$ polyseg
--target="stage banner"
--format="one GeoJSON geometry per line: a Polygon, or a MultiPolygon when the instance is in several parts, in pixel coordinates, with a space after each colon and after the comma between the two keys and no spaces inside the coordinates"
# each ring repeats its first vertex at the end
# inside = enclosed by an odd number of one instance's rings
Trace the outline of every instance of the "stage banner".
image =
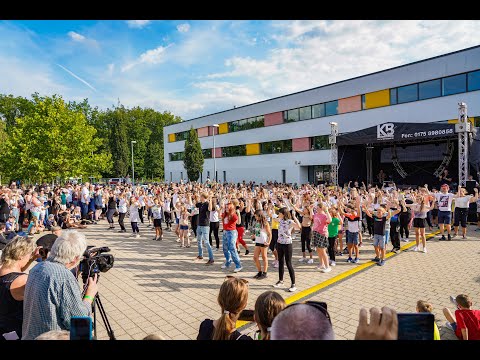
{"type": "Polygon", "coordinates": [[[455,136],[455,125],[446,123],[442,124],[430,123],[386,123],[354,132],[341,134],[337,138],[337,146],[368,144],[375,144],[385,142],[396,142],[421,140],[425,140],[446,137],[455,136]]]}

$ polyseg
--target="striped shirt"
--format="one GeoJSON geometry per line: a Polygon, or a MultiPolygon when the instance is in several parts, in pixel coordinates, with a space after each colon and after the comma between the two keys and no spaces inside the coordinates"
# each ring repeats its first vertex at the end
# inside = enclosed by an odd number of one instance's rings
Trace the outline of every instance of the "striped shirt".
{"type": "Polygon", "coordinates": [[[56,262],[46,261],[38,264],[30,271],[26,285],[24,300],[24,314],[22,332],[22,340],[32,340],[44,333],[53,330],[70,330],[70,322],[72,316],[91,316],[91,304],[87,301],[82,301],[82,297],[78,283],[74,275],[63,264],[56,262]]]}

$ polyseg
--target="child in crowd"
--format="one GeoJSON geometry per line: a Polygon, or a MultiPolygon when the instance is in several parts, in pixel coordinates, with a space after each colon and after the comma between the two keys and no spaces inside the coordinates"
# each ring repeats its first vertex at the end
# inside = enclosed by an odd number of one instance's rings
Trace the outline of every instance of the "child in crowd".
{"type": "Polygon", "coordinates": [[[273,320],[286,306],[285,301],[281,295],[274,291],[268,291],[261,294],[257,299],[255,304],[254,313],[254,320],[257,325],[259,330],[256,332],[258,340],[270,340],[270,332],[273,320]]]}
{"type": "Polygon", "coordinates": [[[181,243],[180,247],[185,247],[189,248],[190,246],[189,231],[189,220],[190,214],[185,206],[182,205],[180,208],[179,233],[181,243]]]}
{"type": "Polygon", "coordinates": [[[455,318],[449,308],[444,308],[443,312],[447,320],[445,326],[451,330],[454,331],[458,339],[463,340],[480,340],[480,310],[476,310],[472,309],[472,302],[469,296],[465,294],[461,294],[456,297],[451,296],[450,300],[458,308],[455,311],[455,318]]]}
{"type": "MultiPolygon", "coordinates": [[[[431,304],[425,301],[421,300],[419,300],[418,302],[417,300],[416,311],[418,313],[432,313],[433,308],[431,304]]],[[[434,323],[434,327],[433,331],[434,335],[434,340],[440,340],[440,335],[439,330],[435,322],[434,323]]]]}

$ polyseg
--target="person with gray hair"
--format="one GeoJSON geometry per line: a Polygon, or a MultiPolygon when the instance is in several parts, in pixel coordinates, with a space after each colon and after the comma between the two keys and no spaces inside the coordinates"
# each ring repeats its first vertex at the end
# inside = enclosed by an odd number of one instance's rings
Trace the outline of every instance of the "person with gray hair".
{"type": "Polygon", "coordinates": [[[87,247],[85,235],[74,230],[63,232],[53,245],[46,261],[40,263],[31,270],[26,284],[24,302],[24,316],[22,330],[22,340],[33,340],[43,333],[53,330],[70,330],[71,316],[91,316],[92,304],[97,293],[97,276],[88,279],[87,287],[83,298],[76,278],[70,270],[78,266],[87,247]]]}
{"type": "Polygon", "coordinates": [[[271,340],[334,340],[335,336],[330,318],[326,309],[316,302],[301,303],[293,304],[287,307],[276,316],[271,327],[271,340]]]}

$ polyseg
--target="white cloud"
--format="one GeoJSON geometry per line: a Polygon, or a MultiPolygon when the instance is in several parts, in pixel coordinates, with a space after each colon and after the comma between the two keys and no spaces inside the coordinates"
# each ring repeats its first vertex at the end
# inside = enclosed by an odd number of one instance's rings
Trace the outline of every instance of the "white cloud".
{"type": "Polygon", "coordinates": [[[245,84],[251,83],[257,97],[263,99],[286,94],[385,69],[464,48],[478,44],[478,21],[289,21],[272,24],[276,33],[271,37],[277,44],[262,58],[243,57],[239,56],[230,58],[225,61],[227,71],[208,75],[208,79],[222,79],[233,78],[245,84]]]}
{"type": "Polygon", "coordinates": [[[183,23],[185,24],[181,24],[177,25],[177,30],[181,33],[185,33],[189,31],[190,29],[190,25],[187,23],[183,23]]]}
{"type": "Polygon", "coordinates": [[[76,32],[72,31],[71,31],[66,34],[75,42],[76,42],[84,44],[90,47],[98,49],[99,45],[97,41],[93,39],[88,38],[85,36],[76,32]]]}
{"type": "Polygon", "coordinates": [[[151,20],[127,20],[126,22],[129,28],[142,28],[146,26],[151,23],[151,20]]]}
{"type": "Polygon", "coordinates": [[[151,65],[162,63],[165,59],[164,51],[171,46],[171,44],[164,47],[159,45],[157,48],[148,50],[140,55],[137,59],[124,65],[121,70],[123,72],[127,71],[138,65],[143,64],[153,64],[151,65]]]}
{"type": "Polygon", "coordinates": [[[69,31],[71,32],[68,32],[68,37],[69,35],[71,39],[75,41],[82,42],[86,40],[86,37],[80,34],[73,31],[69,31]]]}

